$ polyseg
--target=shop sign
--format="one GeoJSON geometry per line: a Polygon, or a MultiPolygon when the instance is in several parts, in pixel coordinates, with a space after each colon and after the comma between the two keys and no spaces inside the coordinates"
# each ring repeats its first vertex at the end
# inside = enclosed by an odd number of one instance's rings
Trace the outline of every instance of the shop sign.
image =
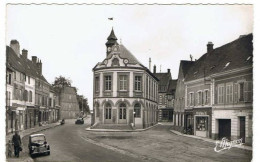
{"type": "Polygon", "coordinates": [[[207,115],[207,112],[197,112],[194,114],[199,115],[207,115]]]}

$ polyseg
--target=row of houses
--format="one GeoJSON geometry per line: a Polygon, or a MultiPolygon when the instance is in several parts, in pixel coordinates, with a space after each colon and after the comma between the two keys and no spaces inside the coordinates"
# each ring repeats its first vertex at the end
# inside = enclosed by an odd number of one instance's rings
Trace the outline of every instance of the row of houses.
{"type": "Polygon", "coordinates": [[[42,73],[42,62],[36,56],[32,56],[31,60],[28,59],[28,51],[24,49],[20,52],[20,45],[17,40],[13,40],[10,42],[10,46],[6,46],[6,134],[16,131],[14,130],[23,130],[31,128],[45,124],[58,121],[61,118],[70,118],[76,115],[72,115],[72,113],[78,113],[78,103],[75,104],[76,97],[76,93],[75,88],[71,87],[63,87],[59,93],[55,92],[52,86],[45,78],[42,73]],[[69,107],[66,105],[70,105],[69,107]]]}
{"type": "Polygon", "coordinates": [[[197,61],[189,61],[183,60],[180,62],[178,78],[176,89],[174,111],[173,119],[174,129],[182,132],[186,132],[198,136],[216,139],[221,139],[224,137],[230,140],[241,139],[248,144],[252,144],[252,126],[253,104],[253,49],[253,34],[241,36],[237,39],[229,43],[215,49],[213,47],[213,43],[209,42],[207,45],[207,52],[201,56],[197,61]]]}

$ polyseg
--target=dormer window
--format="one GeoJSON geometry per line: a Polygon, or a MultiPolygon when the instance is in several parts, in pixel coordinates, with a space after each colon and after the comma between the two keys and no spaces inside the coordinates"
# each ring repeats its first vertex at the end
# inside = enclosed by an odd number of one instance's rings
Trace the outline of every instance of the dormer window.
{"type": "Polygon", "coordinates": [[[246,60],[247,61],[249,61],[252,57],[253,56],[249,56],[246,60]]]}
{"type": "Polygon", "coordinates": [[[119,62],[118,58],[114,58],[112,61],[112,66],[119,66],[119,62]]]}
{"type": "Polygon", "coordinates": [[[228,64],[227,62],[224,68],[227,68],[230,64],[232,62],[228,62],[228,64]]]}
{"type": "Polygon", "coordinates": [[[210,69],[211,70],[215,68],[217,66],[213,65],[210,69]]]}

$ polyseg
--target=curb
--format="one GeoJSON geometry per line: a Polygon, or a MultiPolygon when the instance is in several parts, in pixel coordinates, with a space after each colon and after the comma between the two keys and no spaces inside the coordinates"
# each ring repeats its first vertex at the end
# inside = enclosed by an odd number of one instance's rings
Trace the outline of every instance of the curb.
{"type": "Polygon", "coordinates": [[[25,137],[37,132],[44,131],[51,128],[56,128],[54,127],[61,126],[57,123],[58,124],[53,126],[53,127],[43,128],[43,129],[31,132],[23,136],[22,139],[25,137]]]}
{"type": "Polygon", "coordinates": [[[125,130],[111,129],[93,129],[90,127],[89,127],[85,129],[86,131],[99,132],[140,132],[145,131],[154,127],[160,124],[158,123],[154,125],[144,129],[129,130],[125,130]]]}
{"type": "MultiPolygon", "coordinates": [[[[207,138],[200,137],[192,135],[187,135],[174,130],[171,130],[169,131],[177,135],[187,137],[201,140],[212,143],[216,144],[216,141],[218,140],[215,140],[207,138]]],[[[233,146],[233,147],[241,149],[246,150],[252,151],[252,147],[243,145],[241,146],[233,146]]]]}

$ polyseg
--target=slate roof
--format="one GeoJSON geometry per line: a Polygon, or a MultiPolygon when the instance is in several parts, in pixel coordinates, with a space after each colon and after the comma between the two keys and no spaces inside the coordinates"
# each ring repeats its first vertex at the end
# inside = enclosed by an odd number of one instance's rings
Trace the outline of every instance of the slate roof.
{"type": "Polygon", "coordinates": [[[253,60],[252,62],[253,52],[253,44],[252,42],[253,38],[253,34],[249,34],[247,35],[239,38],[227,44],[222,46],[215,49],[209,53],[207,53],[202,56],[196,61],[193,63],[192,68],[190,68],[185,78],[186,82],[187,81],[193,80],[209,76],[210,75],[242,67],[248,66],[252,66],[253,60]]]}
{"type": "Polygon", "coordinates": [[[169,73],[153,73],[154,76],[159,79],[159,85],[158,83],[159,87],[159,92],[167,92],[170,80],[172,79],[171,76],[171,74],[169,73]]]}
{"type": "MultiPolygon", "coordinates": [[[[116,46],[120,47],[119,48],[119,52],[118,50],[120,58],[127,59],[128,59],[130,65],[131,64],[138,64],[142,65],[134,55],[123,45],[121,44],[116,46]]],[[[110,59],[114,54],[112,51],[106,58],[106,59],[110,59]]]]}
{"type": "Polygon", "coordinates": [[[192,66],[194,63],[194,61],[182,60],[181,61],[180,66],[181,64],[180,68],[181,66],[184,77],[186,76],[188,72],[190,67],[192,67],[192,66]]]}
{"type": "Polygon", "coordinates": [[[48,82],[43,75],[42,75],[38,72],[37,67],[31,60],[24,58],[21,54],[19,58],[17,55],[11,47],[7,46],[6,47],[6,64],[7,68],[14,69],[27,75],[30,76],[36,77],[48,83],[48,82]]]}
{"type": "Polygon", "coordinates": [[[119,44],[117,42],[117,38],[114,33],[114,32],[113,28],[110,34],[107,39],[106,45],[110,45],[119,44]]]}
{"type": "Polygon", "coordinates": [[[173,80],[170,80],[167,92],[167,94],[173,94],[176,89],[177,83],[177,79],[173,80]]]}

